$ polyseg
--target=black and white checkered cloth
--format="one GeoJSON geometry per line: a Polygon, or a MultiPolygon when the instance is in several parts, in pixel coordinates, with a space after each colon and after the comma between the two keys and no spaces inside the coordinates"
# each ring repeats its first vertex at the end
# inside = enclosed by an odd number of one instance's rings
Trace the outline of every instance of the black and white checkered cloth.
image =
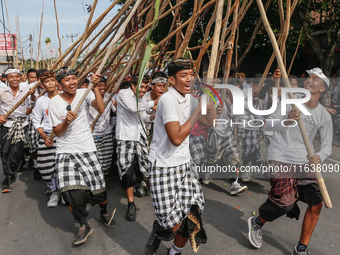
{"type": "Polygon", "coordinates": [[[190,133],[189,138],[189,147],[191,156],[193,161],[197,166],[202,166],[206,161],[207,163],[207,142],[205,138],[201,135],[199,136],[191,135],[190,133]]]}
{"type": "Polygon", "coordinates": [[[244,161],[248,159],[250,157],[255,160],[259,159],[261,155],[260,154],[259,149],[260,151],[259,140],[259,130],[246,130],[245,128],[245,131],[243,135],[242,146],[242,160],[244,161]]]}
{"type": "Polygon", "coordinates": [[[104,179],[104,175],[101,169],[101,166],[99,162],[98,157],[96,152],[89,152],[85,153],[69,153],[57,154],[56,161],[56,168],[58,172],[58,177],[60,189],[61,193],[62,192],[70,190],[79,189],[91,190],[94,195],[98,194],[106,190],[106,187],[104,179]]]}
{"type": "Polygon", "coordinates": [[[12,139],[11,144],[15,144],[22,141],[25,142],[26,142],[25,136],[25,132],[23,127],[22,124],[25,120],[25,118],[16,118],[13,123],[8,132],[3,138],[5,138],[8,140],[12,139]]]}
{"type": "Polygon", "coordinates": [[[27,143],[29,147],[29,152],[32,153],[36,152],[38,149],[39,139],[40,135],[39,134],[36,130],[32,122],[32,118],[34,118],[30,115],[29,114],[28,128],[26,136],[27,143]]]}
{"type": "Polygon", "coordinates": [[[205,202],[204,197],[198,178],[195,165],[188,163],[182,165],[171,167],[156,167],[156,164],[149,163],[150,181],[150,187],[153,204],[157,220],[161,227],[167,229],[174,227],[187,217],[190,211],[191,205],[197,205],[200,209],[200,213],[202,213],[204,208],[205,202]]]}
{"type": "Polygon", "coordinates": [[[242,144],[243,137],[244,131],[246,129],[238,127],[237,128],[237,142],[242,144]]]}
{"type": "Polygon", "coordinates": [[[106,133],[108,134],[98,135],[93,135],[93,139],[94,139],[97,150],[98,158],[102,168],[102,171],[105,173],[109,171],[111,167],[112,158],[114,150],[113,138],[112,133],[106,133]]]}
{"type": "Polygon", "coordinates": [[[44,141],[40,136],[39,140],[39,144],[37,154],[37,161],[38,169],[43,179],[50,190],[53,191],[59,189],[57,174],[55,167],[56,151],[56,140],[54,140],[54,142],[53,146],[49,147],[46,146],[44,141]]]}
{"type": "Polygon", "coordinates": [[[132,164],[134,160],[135,155],[137,156],[140,168],[140,171],[145,179],[149,177],[148,168],[148,149],[147,145],[148,143],[147,138],[141,135],[139,141],[117,140],[117,164],[121,180],[126,173],[129,168],[132,164]]]}
{"type": "Polygon", "coordinates": [[[218,135],[217,136],[217,149],[213,149],[208,144],[207,149],[207,158],[209,163],[215,163],[223,157],[224,161],[229,163],[229,164],[233,166],[240,162],[238,149],[237,147],[237,143],[234,136],[232,131],[230,131],[227,137],[222,137],[218,135]]]}
{"type": "Polygon", "coordinates": [[[272,136],[273,135],[269,135],[265,134],[262,130],[262,137],[267,148],[269,148],[270,143],[272,136]]]}

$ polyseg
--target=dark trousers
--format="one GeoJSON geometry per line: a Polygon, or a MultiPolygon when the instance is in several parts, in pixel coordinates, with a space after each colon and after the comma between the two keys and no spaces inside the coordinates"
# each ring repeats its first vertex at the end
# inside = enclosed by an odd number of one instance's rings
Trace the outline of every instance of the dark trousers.
{"type": "MultiPolygon", "coordinates": [[[[23,152],[24,143],[23,141],[13,144],[11,144],[12,140],[12,138],[8,140],[4,137],[8,132],[9,130],[10,129],[4,126],[1,126],[1,157],[3,168],[3,173],[5,177],[15,176],[14,175],[15,173],[18,169],[20,165],[23,152]]],[[[27,130],[26,126],[25,128],[24,127],[25,131],[27,130]]]]}

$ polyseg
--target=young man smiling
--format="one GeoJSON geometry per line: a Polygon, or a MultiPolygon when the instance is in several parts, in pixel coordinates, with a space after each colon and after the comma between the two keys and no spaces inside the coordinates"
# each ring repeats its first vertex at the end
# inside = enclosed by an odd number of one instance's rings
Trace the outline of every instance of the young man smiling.
{"type": "Polygon", "coordinates": [[[37,99],[33,112],[33,117],[32,122],[35,128],[39,134],[39,139],[37,155],[37,166],[40,173],[47,186],[49,191],[52,193],[47,204],[47,207],[56,207],[60,199],[59,188],[56,169],[55,168],[56,144],[56,138],[52,141],[49,140],[52,130],[52,126],[49,121],[48,112],[48,106],[50,101],[54,96],[58,95],[57,86],[57,82],[55,78],[55,73],[52,71],[46,71],[40,76],[40,80],[47,92],[45,95],[37,99]]]}
{"type": "Polygon", "coordinates": [[[81,89],[77,90],[78,80],[75,71],[68,67],[62,67],[56,73],[56,79],[63,88],[63,93],[56,96],[51,99],[48,110],[50,123],[56,136],[59,137],[57,145],[56,168],[58,172],[58,176],[60,191],[67,205],[75,218],[80,224],[79,232],[74,241],[75,245],[84,243],[93,232],[86,218],[88,214],[86,208],[87,202],[92,205],[99,204],[100,208],[100,220],[108,227],[116,227],[116,222],[109,215],[107,211],[107,195],[104,177],[97,155],[97,150],[92,137],[90,125],[89,112],[90,106],[94,107],[98,112],[103,113],[105,109],[103,100],[97,84],[100,80],[97,75],[92,75],[93,91],[88,94],[78,111],[73,113],[73,111],[86,91],[86,89],[81,89]]]}
{"type": "Polygon", "coordinates": [[[150,187],[155,212],[157,219],[153,224],[153,228],[145,250],[147,255],[156,254],[161,241],[168,241],[175,239],[171,249],[168,251],[170,255],[180,255],[190,236],[190,240],[193,250],[197,252],[198,247],[201,243],[205,243],[207,239],[202,223],[201,216],[205,203],[203,193],[200,186],[196,169],[190,163],[189,138],[190,131],[198,120],[201,114],[201,108],[197,100],[190,100],[191,83],[193,78],[193,61],[189,59],[184,59],[180,58],[172,60],[168,65],[168,70],[170,83],[174,86],[168,88],[168,92],[161,96],[157,109],[154,127],[154,134],[150,149],[149,159],[150,187]]]}
{"type": "Polygon", "coordinates": [[[26,111],[29,104],[30,100],[35,101],[34,90],[28,88],[20,85],[20,71],[16,69],[7,69],[5,72],[6,78],[9,85],[7,88],[0,90],[1,116],[0,115],[1,133],[1,157],[5,179],[2,183],[2,192],[6,193],[11,191],[9,183],[10,178],[15,180],[15,175],[19,168],[23,150],[24,142],[26,141],[25,136],[25,131],[26,133],[28,123],[26,117],[26,111]],[[12,107],[26,95],[27,92],[31,96],[25,100],[16,110],[5,120],[4,116],[12,107]]]}
{"type": "Polygon", "coordinates": [[[297,175],[293,169],[315,169],[331,154],[332,148],[332,121],[330,116],[326,110],[319,102],[320,96],[329,88],[329,80],[322,72],[320,68],[315,68],[308,71],[309,77],[304,83],[304,88],[308,90],[311,94],[311,99],[305,105],[308,111],[312,115],[305,115],[296,109],[292,109],[291,104],[287,108],[287,112],[285,116],[281,116],[281,107],[277,107],[276,111],[266,120],[277,119],[281,121],[269,122],[265,120],[265,129],[275,131],[271,140],[268,150],[268,163],[273,166],[284,167],[293,171],[286,173],[285,172],[273,173],[270,182],[272,187],[268,194],[268,198],[266,202],[261,205],[259,209],[259,216],[255,217],[250,217],[248,221],[249,233],[249,240],[254,247],[259,248],[262,246],[262,241],[263,225],[268,221],[273,221],[287,213],[287,217],[299,219],[299,215],[300,211],[297,205],[297,201],[301,201],[307,203],[308,207],[304,217],[300,239],[298,245],[294,247],[293,255],[308,255],[307,246],[317,222],[320,214],[323,202],[319,187],[313,173],[310,174],[302,172],[303,175],[297,175]],[[311,145],[318,131],[319,131],[321,139],[321,150],[309,158],[307,157],[307,153],[299,128],[292,120],[299,121],[301,118],[304,123],[311,145]],[[284,121],[285,128],[280,124],[284,121]]]}
{"type": "Polygon", "coordinates": [[[147,143],[147,138],[140,121],[138,111],[143,115],[142,112],[153,107],[158,104],[158,99],[148,102],[143,97],[147,89],[148,81],[144,76],[140,86],[138,102],[138,109],[136,99],[138,77],[134,77],[131,83],[131,88],[120,90],[116,97],[117,101],[117,121],[116,128],[117,150],[117,163],[122,187],[125,191],[128,202],[128,209],[126,213],[126,219],[129,221],[134,221],[136,217],[136,207],[134,201],[133,186],[137,185],[136,180],[138,178],[140,182],[146,183],[149,176],[147,169],[147,156],[148,152],[147,143]]]}

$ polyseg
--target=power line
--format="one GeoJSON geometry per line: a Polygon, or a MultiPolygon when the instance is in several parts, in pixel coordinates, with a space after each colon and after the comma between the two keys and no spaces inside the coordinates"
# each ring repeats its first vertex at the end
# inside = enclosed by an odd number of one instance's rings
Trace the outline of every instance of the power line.
{"type": "MultiPolygon", "coordinates": [[[[1,0],[1,6],[2,10],[3,22],[2,21],[4,34],[5,45],[5,49],[7,58],[8,68],[9,66],[9,61],[8,61],[9,59],[7,49],[7,42],[5,34],[6,31],[5,30],[6,26],[5,25],[4,8],[3,7],[3,0],[1,0]]],[[[11,61],[12,65],[13,65],[12,59],[11,61]]],[[[13,57],[14,59],[14,56],[13,57]]]]}

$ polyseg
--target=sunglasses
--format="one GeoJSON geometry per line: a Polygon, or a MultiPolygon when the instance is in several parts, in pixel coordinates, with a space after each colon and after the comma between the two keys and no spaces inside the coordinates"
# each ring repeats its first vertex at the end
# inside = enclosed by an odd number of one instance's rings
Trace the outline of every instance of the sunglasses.
{"type": "Polygon", "coordinates": [[[71,105],[67,105],[66,109],[67,111],[71,111],[71,105]]]}

